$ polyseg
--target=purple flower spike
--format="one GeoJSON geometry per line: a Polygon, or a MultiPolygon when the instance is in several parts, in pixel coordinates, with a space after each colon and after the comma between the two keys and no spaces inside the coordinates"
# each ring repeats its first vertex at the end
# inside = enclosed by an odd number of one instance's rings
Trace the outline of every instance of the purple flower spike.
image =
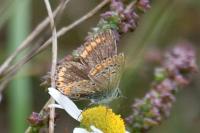
{"type": "Polygon", "coordinates": [[[190,74],[197,71],[196,58],[194,49],[189,44],[189,43],[182,42],[165,55],[165,59],[163,63],[163,67],[158,69],[163,71],[156,71],[161,73],[157,74],[158,75],[164,75],[164,79],[157,81],[155,81],[150,91],[146,94],[144,98],[139,100],[136,100],[132,106],[132,108],[133,114],[126,118],[127,122],[132,128],[133,132],[144,133],[154,126],[158,125],[165,119],[170,115],[170,110],[171,112],[172,105],[175,100],[175,94],[177,91],[178,87],[183,86],[189,83],[190,80],[189,77],[190,74]]]}

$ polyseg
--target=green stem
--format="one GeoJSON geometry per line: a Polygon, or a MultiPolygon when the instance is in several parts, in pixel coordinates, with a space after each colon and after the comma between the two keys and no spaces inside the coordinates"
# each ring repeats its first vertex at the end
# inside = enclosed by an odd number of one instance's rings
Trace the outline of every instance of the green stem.
{"type": "MultiPolygon", "coordinates": [[[[11,133],[23,133],[27,125],[27,121],[26,120],[31,110],[31,95],[30,88],[31,84],[29,78],[25,76],[25,73],[27,73],[28,67],[27,65],[26,68],[24,68],[22,72],[18,73],[14,80],[10,83],[9,88],[8,96],[9,100],[10,120],[10,124],[11,133]]],[[[30,0],[18,0],[13,8],[14,12],[13,16],[11,17],[9,21],[8,34],[8,51],[12,53],[25,38],[28,34],[30,27],[30,13],[31,15],[30,8],[30,0]]],[[[23,56],[23,52],[18,58],[18,59],[23,56]]]]}

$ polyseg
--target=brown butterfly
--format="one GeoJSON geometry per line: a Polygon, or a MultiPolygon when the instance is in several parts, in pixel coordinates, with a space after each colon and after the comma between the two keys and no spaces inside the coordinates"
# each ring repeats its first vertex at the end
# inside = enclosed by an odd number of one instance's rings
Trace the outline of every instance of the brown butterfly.
{"type": "Polygon", "coordinates": [[[78,60],[74,61],[64,61],[60,63],[57,67],[56,78],[56,87],[60,92],[69,97],[76,100],[85,99],[89,99],[95,102],[100,102],[109,100],[114,98],[118,96],[119,92],[119,88],[118,88],[123,67],[124,67],[124,53],[117,54],[117,50],[116,37],[115,33],[111,30],[104,30],[92,36],[76,51],[78,55],[78,60]]]}

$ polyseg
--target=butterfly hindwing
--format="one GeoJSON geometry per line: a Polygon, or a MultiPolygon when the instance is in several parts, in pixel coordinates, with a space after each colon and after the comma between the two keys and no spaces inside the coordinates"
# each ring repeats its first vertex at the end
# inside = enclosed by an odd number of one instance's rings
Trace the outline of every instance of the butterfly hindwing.
{"type": "Polygon", "coordinates": [[[95,83],[94,83],[89,80],[79,80],[81,81],[77,81],[69,83],[64,86],[61,86],[63,87],[59,89],[63,94],[68,96],[73,99],[88,99],[96,92],[98,87],[97,87],[95,83]]]}
{"type": "Polygon", "coordinates": [[[101,90],[107,92],[105,91],[111,92],[118,88],[118,86],[121,75],[122,70],[124,66],[124,56],[123,54],[119,54],[112,57],[108,58],[97,65],[89,72],[89,76],[93,82],[94,82],[101,88],[103,89],[101,90]]]}
{"type": "Polygon", "coordinates": [[[68,84],[76,81],[87,80],[89,79],[87,75],[87,72],[85,67],[81,64],[77,62],[71,61],[67,61],[69,62],[63,62],[57,66],[56,73],[56,86],[58,89],[62,89],[63,87],[64,85],[64,87],[68,84]]]}
{"type": "Polygon", "coordinates": [[[82,63],[71,61],[67,61],[69,62],[64,62],[60,63],[57,67],[56,82],[56,86],[59,91],[65,95],[69,96],[70,98],[77,99],[89,98],[93,93],[100,90],[96,84],[94,83],[89,79],[87,70],[84,65],[80,64],[82,63]]]}

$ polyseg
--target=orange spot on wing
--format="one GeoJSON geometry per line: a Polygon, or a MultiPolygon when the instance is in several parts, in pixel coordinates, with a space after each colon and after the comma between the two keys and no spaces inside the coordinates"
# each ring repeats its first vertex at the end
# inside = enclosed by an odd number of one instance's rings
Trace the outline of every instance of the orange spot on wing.
{"type": "Polygon", "coordinates": [[[58,77],[58,80],[56,81],[60,82],[64,81],[64,78],[62,77],[58,77]]]}
{"type": "Polygon", "coordinates": [[[91,42],[90,44],[94,49],[97,45],[97,43],[93,42],[91,42]]]}
{"type": "Polygon", "coordinates": [[[90,45],[85,48],[87,51],[88,52],[92,51],[92,47],[90,45]]]}
{"type": "Polygon", "coordinates": [[[67,70],[64,66],[63,68],[62,66],[61,71],[63,71],[63,72],[67,70]]]}
{"type": "Polygon", "coordinates": [[[63,93],[66,95],[70,95],[71,91],[71,88],[67,87],[66,86],[63,90],[63,93]]]}
{"type": "Polygon", "coordinates": [[[100,38],[96,38],[96,40],[95,40],[98,44],[102,42],[101,41],[100,38]]]}
{"type": "Polygon", "coordinates": [[[88,54],[88,52],[84,50],[82,54],[81,55],[82,58],[86,58],[86,57],[88,54]]]}
{"type": "Polygon", "coordinates": [[[61,70],[58,74],[59,77],[61,77],[65,75],[66,74],[62,71],[61,70]]]}

